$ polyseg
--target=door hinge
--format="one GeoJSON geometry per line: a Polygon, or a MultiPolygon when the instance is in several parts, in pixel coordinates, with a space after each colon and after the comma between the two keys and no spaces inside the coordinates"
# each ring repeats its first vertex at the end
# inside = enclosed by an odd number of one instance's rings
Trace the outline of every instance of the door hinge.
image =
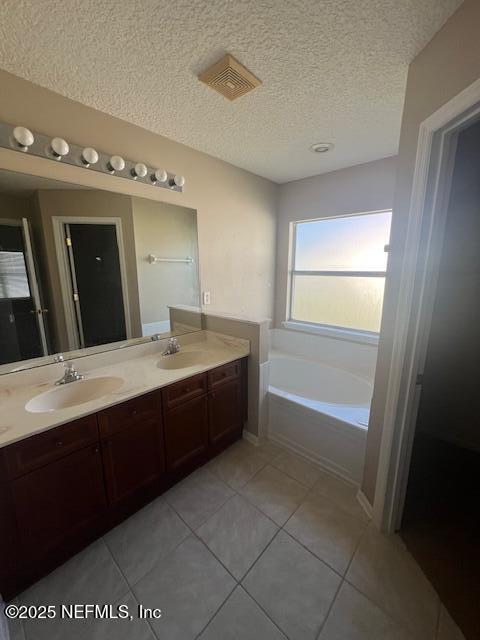
{"type": "Polygon", "coordinates": [[[385,246],[384,244],[384,252],[386,253],[390,252],[390,244],[386,244],[385,246]]]}
{"type": "Polygon", "coordinates": [[[424,377],[423,374],[417,374],[416,381],[416,385],[419,386],[423,385],[423,381],[424,377]]]}
{"type": "Polygon", "coordinates": [[[76,303],[77,302],[79,301],[79,297],[78,293],[74,293],[73,295],[73,299],[76,303]]]}
{"type": "Polygon", "coordinates": [[[66,240],[66,245],[69,247],[73,246],[72,245],[72,241],[70,237],[67,237],[66,240]]]}

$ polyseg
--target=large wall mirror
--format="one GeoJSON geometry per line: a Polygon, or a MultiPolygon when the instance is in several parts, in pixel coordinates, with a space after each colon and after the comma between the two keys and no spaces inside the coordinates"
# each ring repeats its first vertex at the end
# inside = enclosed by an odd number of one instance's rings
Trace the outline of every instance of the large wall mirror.
{"type": "Polygon", "coordinates": [[[0,373],[52,361],[51,354],[75,352],[75,356],[129,345],[153,335],[166,337],[201,329],[198,256],[197,219],[195,210],[152,200],[84,187],[0,169],[0,373]]]}

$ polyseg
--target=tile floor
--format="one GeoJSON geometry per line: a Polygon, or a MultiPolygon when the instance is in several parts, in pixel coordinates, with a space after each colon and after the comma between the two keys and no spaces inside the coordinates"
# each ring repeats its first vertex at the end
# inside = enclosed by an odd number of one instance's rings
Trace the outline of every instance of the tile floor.
{"type": "Polygon", "coordinates": [[[96,603],[128,606],[134,620],[47,620],[10,623],[11,640],[188,640],[196,638],[212,640],[461,640],[462,636],[439,600],[436,594],[397,536],[390,539],[376,532],[356,500],[355,489],[299,457],[268,443],[257,448],[242,440],[19,596],[18,604],[96,603]],[[136,614],[138,604],[163,610],[160,619],[139,620],[136,614]]]}

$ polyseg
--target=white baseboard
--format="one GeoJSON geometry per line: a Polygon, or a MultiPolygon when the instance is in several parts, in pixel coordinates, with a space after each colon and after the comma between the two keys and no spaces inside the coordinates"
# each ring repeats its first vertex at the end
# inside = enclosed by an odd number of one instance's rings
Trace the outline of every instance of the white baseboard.
{"type": "Polygon", "coordinates": [[[255,446],[259,446],[260,442],[259,438],[250,432],[245,429],[244,429],[242,434],[244,439],[255,446]]]}
{"type": "Polygon", "coordinates": [[[372,519],[373,517],[373,508],[369,501],[361,489],[359,489],[356,496],[359,503],[369,518],[372,519]]]}

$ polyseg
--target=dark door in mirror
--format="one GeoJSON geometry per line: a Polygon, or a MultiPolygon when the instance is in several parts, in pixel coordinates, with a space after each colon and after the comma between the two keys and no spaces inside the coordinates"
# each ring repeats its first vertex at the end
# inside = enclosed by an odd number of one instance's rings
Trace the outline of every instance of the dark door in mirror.
{"type": "Polygon", "coordinates": [[[119,341],[127,338],[118,241],[115,224],[91,224],[65,224],[67,246],[69,251],[70,267],[74,300],[76,308],[79,342],[82,347],[87,347],[119,341]]]}

